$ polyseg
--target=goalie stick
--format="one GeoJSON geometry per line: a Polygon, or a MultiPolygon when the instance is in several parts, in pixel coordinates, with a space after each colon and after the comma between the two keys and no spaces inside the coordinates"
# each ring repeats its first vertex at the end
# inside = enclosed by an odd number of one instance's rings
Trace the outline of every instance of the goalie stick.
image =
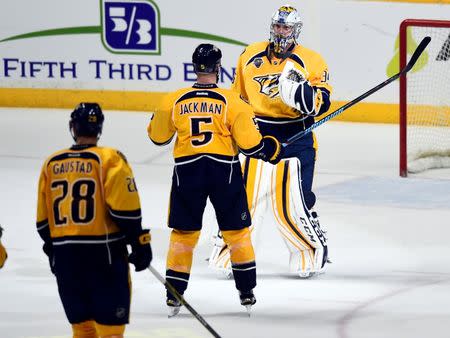
{"type": "Polygon", "coordinates": [[[308,128],[292,136],[283,143],[282,144],[284,147],[296,141],[312,131],[314,129],[331,119],[335,117],[354,105],[397,79],[411,70],[420,56],[423,52],[431,40],[431,37],[427,36],[420,43],[414,52],[411,58],[406,66],[399,72],[373,88],[369,90],[353,100],[347,103],[341,107],[325,117],[319,120],[314,123],[308,128]]]}
{"type": "Polygon", "coordinates": [[[166,280],[160,274],[151,264],[148,268],[153,275],[161,282],[178,301],[187,308],[196,319],[211,333],[213,337],[222,338],[206,321],[184,298],[181,294],[179,294],[175,288],[166,280]]]}

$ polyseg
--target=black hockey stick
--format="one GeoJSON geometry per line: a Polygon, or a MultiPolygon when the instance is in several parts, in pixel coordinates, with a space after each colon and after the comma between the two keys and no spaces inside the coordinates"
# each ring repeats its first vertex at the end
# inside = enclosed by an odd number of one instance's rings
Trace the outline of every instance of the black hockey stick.
{"type": "Polygon", "coordinates": [[[160,274],[151,264],[148,268],[151,272],[169,291],[181,304],[185,306],[198,321],[216,338],[222,338],[206,321],[184,298],[181,294],[179,294],[175,288],[167,281],[160,274]]]}
{"type": "Polygon", "coordinates": [[[294,135],[285,141],[282,145],[286,146],[301,138],[305,135],[309,133],[314,129],[331,119],[335,117],[354,105],[397,79],[411,70],[416,62],[431,40],[431,37],[426,36],[420,43],[414,52],[409,61],[407,65],[399,72],[373,88],[351,101],[347,103],[341,107],[325,117],[319,120],[314,123],[308,128],[294,135]]]}

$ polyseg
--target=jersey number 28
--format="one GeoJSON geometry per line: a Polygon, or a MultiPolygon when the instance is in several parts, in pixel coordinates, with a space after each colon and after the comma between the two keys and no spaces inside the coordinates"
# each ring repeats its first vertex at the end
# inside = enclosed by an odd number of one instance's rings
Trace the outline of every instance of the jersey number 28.
{"type": "Polygon", "coordinates": [[[51,185],[52,190],[61,190],[61,194],[53,200],[53,210],[56,226],[62,226],[67,225],[69,216],[74,223],[88,223],[92,221],[95,215],[95,202],[94,197],[96,185],[95,181],[86,179],[82,179],[71,183],[65,180],[61,180],[53,181],[51,185]],[[67,199],[69,197],[70,210],[61,210],[61,203],[67,199]]]}

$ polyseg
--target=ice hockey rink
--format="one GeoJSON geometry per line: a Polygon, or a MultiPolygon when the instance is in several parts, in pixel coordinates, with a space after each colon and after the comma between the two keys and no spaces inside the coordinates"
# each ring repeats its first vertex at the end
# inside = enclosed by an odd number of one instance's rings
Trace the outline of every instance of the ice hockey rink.
{"type": "MultiPolygon", "coordinates": [[[[257,300],[250,318],[239,302],[233,281],[225,279],[208,269],[206,260],[212,247],[210,238],[215,226],[214,216],[209,208],[205,215],[203,233],[195,254],[191,280],[185,298],[222,337],[263,338],[281,337],[330,338],[450,337],[450,327],[450,174],[450,170],[436,170],[404,179],[398,176],[398,127],[394,125],[330,122],[318,127],[317,132],[320,146],[316,171],[315,190],[318,196],[317,210],[322,224],[328,229],[331,263],[324,275],[304,280],[288,274],[288,252],[278,232],[270,210],[266,212],[256,240],[258,284],[255,290],[257,300]]],[[[10,256],[0,274],[0,338],[50,338],[71,337],[71,332],[58,296],[55,280],[49,269],[35,225],[37,180],[43,160],[53,151],[70,146],[72,142],[68,129],[69,110],[0,108],[0,222],[5,228],[3,242],[10,256]]],[[[171,147],[157,148],[147,139],[146,128],[150,114],[142,113],[105,111],[106,119],[100,145],[116,147],[126,154],[134,170],[142,201],[144,225],[152,227],[154,257],[153,266],[163,274],[169,234],[166,219],[172,170],[171,147]]],[[[163,287],[149,271],[133,273],[133,292],[131,322],[126,331],[126,337],[148,337],[199,338],[212,336],[185,308],[177,317],[168,319],[163,287]]]]}

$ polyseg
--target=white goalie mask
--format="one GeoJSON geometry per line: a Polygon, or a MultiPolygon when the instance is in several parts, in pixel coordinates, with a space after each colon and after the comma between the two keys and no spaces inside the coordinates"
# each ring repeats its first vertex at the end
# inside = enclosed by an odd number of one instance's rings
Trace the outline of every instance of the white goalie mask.
{"type": "Polygon", "coordinates": [[[293,7],[289,5],[284,5],[279,8],[272,16],[270,30],[270,36],[269,40],[272,45],[273,50],[276,56],[281,57],[286,51],[286,50],[292,43],[297,44],[297,40],[301,30],[303,24],[300,18],[297,10],[293,7]],[[287,35],[277,31],[277,25],[291,27],[291,32],[287,35]]]}

